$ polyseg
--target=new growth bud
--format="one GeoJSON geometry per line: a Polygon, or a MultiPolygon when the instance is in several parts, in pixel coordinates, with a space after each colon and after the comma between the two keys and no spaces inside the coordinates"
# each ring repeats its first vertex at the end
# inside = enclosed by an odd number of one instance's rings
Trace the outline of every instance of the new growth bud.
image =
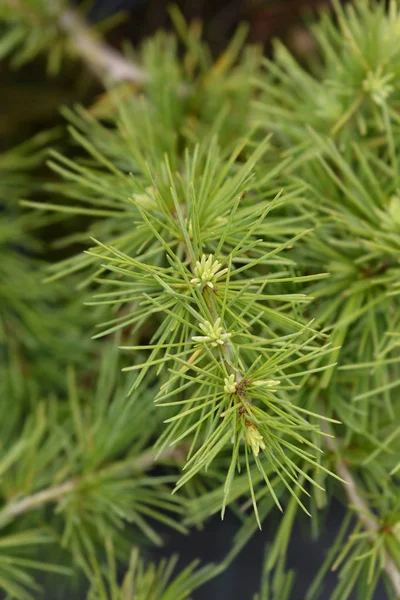
{"type": "Polygon", "coordinates": [[[246,426],[246,432],[245,437],[248,444],[252,449],[254,456],[258,456],[260,449],[263,450],[266,448],[262,435],[253,423],[247,423],[246,426]]]}
{"type": "Polygon", "coordinates": [[[196,265],[194,269],[194,273],[195,277],[190,282],[195,285],[204,285],[210,287],[212,290],[217,280],[227,273],[228,269],[226,268],[221,270],[221,263],[217,260],[213,260],[213,255],[211,254],[207,257],[204,253],[199,261],[196,261],[196,265]]]}
{"type": "Polygon", "coordinates": [[[231,337],[231,333],[226,333],[220,325],[221,320],[222,319],[218,318],[213,325],[208,321],[199,324],[199,328],[204,332],[205,336],[193,336],[192,340],[196,342],[200,342],[204,343],[209,344],[214,347],[225,344],[227,340],[231,337]]]}
{"type": "Polygon", "coordinates": [[[236,393],[237,389],[237,385],[235,381],[235,375],[231,374],[228,378],[224,378],[224,391],[225,393],[230,395],[236,393]]]}
{"type": "Polygon", "coordinates": [[[378,68],[376,72],[369,72],[366,78],[363,82],[363,88],[365,92],[369,94],[374,102],[379,105],[382,105],[393,91],[394,87],[388,83],[395,77],[393,73],[382,75],[382,69],[378,68]]]}

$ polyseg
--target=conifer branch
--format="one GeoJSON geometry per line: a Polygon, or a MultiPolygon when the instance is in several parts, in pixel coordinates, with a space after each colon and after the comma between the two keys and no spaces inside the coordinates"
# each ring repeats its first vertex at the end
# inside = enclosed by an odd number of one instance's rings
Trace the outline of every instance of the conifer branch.
{"type": "MultiPolygon", "coordinates": [[[[336,464],[336,473],[348,484],[343,486],[351,506],[355,508],[359,519],[368,533],[371,541],[375,542],[379,535],[379,524],[373,515],[367,503],[360,493],[356,482],[350,470],[344,461],[338,457],[336,464]]],[[[386,550],[385,550],[383,567],[387,575],[393,586],[396,598],[400,598],[400,572],[395,562],[386,550]]],[[[337,447],[334,438],[326,436],[324,440],[329,450],[338,456],[337,447]]],[[[327,429],[325,422],[323,428],[327,429]]]]}

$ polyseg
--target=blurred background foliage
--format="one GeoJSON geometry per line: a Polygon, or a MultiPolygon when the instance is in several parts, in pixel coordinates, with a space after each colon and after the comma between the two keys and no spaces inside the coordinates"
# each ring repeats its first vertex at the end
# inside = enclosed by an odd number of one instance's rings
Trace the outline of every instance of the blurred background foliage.
{"type": "MultiPolygon", "coordinates": [[[[79,62],[65,61],[61,75],[47,77],[45,58],[39,57],[34,61],[17,68],[7,60],[0,61],[0,83],[2,92],[0,96],[0,150],[8,147],[40,130],[63,122],[59,110],[60,105],[76,103],[89,104],[101,90],[99,83],[79,62]]],[[[328,0],[181,0],[176,2],[187,21],[197,20],[202,25],[204,38],[216,57],[226,47],[239,23],[246,21],[249,25],[248,42],[264,45],[267,54],[273,38],[278,37],[305,62],[314,49],[314,43],[304,25],[318,9],[330,7],[328,0]]],[[[94,26],[100,22],[102,30],[108,29],[107,38],[111,45],[118,46],[127,39],[135,46],[159,29],[172,29],[168,8],[170,4],[164,0],[87,0],[76,3],[84,8],[90,23],[94,26]]]]}

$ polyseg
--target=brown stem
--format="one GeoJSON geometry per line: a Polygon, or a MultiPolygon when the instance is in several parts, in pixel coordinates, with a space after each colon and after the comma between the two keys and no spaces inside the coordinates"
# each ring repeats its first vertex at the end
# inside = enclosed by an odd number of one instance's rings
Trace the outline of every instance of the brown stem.
{"type": "MultiPolygon", "coordinates": [[[[58,502],[63,499],[66,495],[77,489],[84,481],[77,478],[68,480],[61,484],[16,500],[9,502],[0,512],[0,524],[5,523],[27,512],[41,508],[44,505],[51,502],[58,502]]],[[[158,457],[155,451],[151,450],[143,454],[130,466],[130,472],[142,472],[147,470],[158,463],[172,459],[182,460],[186,454],[187,449],[184,447],[166,448],[158,457]]],[[[112,467],[104,468],[105,472],[115,472],[119,470],[112,467]]],[[[124,472],[127,468],[122,465],[121,471],[124,472]]]]}
{"type": "Polygon", "coordinates": [[[78,483],[78,480],[70,480],[62,484],[39,492],[15,501],[11,502],[0,511],[0,522],[7,522],[26,512],[36,509],[49,502],[56,502],[63,498],[67,494],[75,489],[78,483]]]}
{"type": "Polygon", "coordinates": [[[80,17],[72,10],[66,10],[60,14],[58,21],[60,27],[68,37],[73,48],[81,57],[87,65],[96,75],[102,79],[107,79],[114,82],[125,81],[138,84],[145,82],[148,78],[147,74],[141,68],[131,61],[127,59],[117,51],[98,39],[80,17]]]}
{"type": "MultiPolygon", "coordinates": [[[[379,535],[379,524],[365,500],[360,494],[355,480],[351,472],[343,460],[338,458],[336,465],[336,472],[347,484],[344,488],[350,504],[356,509],[358,517],[367,531],[372,542],[376,541],[379,535]]],[[[400,598],[400,572],[398,566],[387,551],[385,551],[384,558],[384,569],[393,586],[396,598],[400,598]]],[[[329,450],[337,455],[337,447],[335,441],[330,437],[324,437],[325,443],[329,450]]]]}

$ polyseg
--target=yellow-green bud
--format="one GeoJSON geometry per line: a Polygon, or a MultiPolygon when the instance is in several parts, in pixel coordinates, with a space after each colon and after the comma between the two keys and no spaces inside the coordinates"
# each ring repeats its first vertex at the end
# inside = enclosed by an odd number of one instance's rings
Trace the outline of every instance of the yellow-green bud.
{"type": "Polygon", "coordinates": [[[235,380],[235,375],[231,374],[228,378],[224,378],[224,391],[225,393],[230,395],[236,393],[237,389],[237,386],[235,380]]]}
{"type": "Polygon", "coordinates": [[[211,254],[207,257],[204,253],[199,261],[196,261],[196,265],[194,269],[194,273],[195,277],[190,282],[195,285],[206,285],[212,289],[218,279],[227,273],[228,269],[226,268],[221,270],[221,264],[218,260],[213,260],[213,255],[211,254]]]}
{"type": "Polygon", "coordinates": [[[226,333],[220,325],[221,320],[222,319],[218,318],[213,325],[208,321],[199,324],[199,328],[204,332],[205,336],[193,336],[192,340],[197,342],[208,343],[214,347],[225,344],[227,340],[231,337],[231,333],[226,333]]]}
{"type": "Polygon", "coordinates": [[[388,82],[392,80],[394,76],[393,73],[382,75],[382,69],[381,67],[375,72],[369,72],[366,78],[363,82],[363,90],[368,93],[376,104],[381,105],[385,102],[389,95],[393,92],[394,88],[388,82]]]}
{"type": "Polygon", "coordinates": [[[392,528],[392,532],[395,537],[399,543],[400,541],[400,521],[398,521],[392,528]]]}
{"type": "Polygon", "coordinates": [[[246,441],[252,449],[254,456],[258,456],[260,449],[265,450],[265,445],[262,434],[259,431],[254,424],[247,424],[246,427],[246,441]]]}

